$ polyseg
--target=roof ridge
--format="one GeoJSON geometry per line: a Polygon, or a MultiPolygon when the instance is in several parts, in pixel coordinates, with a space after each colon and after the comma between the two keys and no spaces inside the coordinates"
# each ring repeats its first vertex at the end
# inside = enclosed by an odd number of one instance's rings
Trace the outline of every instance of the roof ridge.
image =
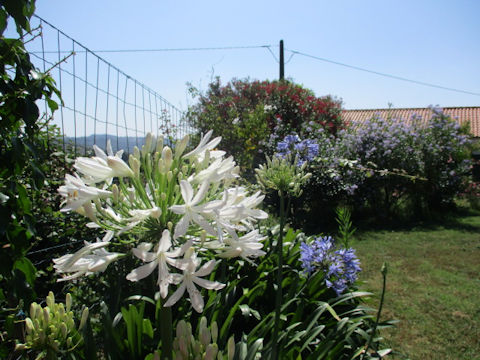
{"type": "MultiPolygon", "coordinates": [[[[342,111],[386,111],[405,110],[431,110],[430,107],[414,107],[416,108],[408,107],[403,107],[399,108],[381,108],[359,109],[342,109],[342,111]]],[[[445,106],[447,107],[437,106],[443,110],[448,109],[471,109],[480,108],[480,106],[449,106],[451,107],[445,106]]]]}

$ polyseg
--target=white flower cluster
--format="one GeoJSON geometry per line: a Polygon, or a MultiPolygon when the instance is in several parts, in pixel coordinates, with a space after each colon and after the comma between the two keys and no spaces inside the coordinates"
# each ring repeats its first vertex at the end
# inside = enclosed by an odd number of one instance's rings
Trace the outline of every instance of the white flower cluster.
{"type": "Polygon", "coordinates": [[[86,245],[74,254],[70,254],[54,260],[56,272],[67,275],[62,279],[68,280],[100,271],[104,271],[109,264],[125,254],[118,252],[108,252],[105,248],[129,243],[134,256],[145,263],[127,274],[128,281],[139,281],[158,269],[158,282],[161,298],[167,298],[170,285],[179,285],[164,305],[170,306],[177,302],[187,290],[193,307],[198,312],[203,311],[204,301],[195,285],[209,289],[219,290],[225,286],[221,283],[203,279],[213,271],[218,261],[214,257],[225,258],[240,257],[248,261],[264,254],[261,234],[253,226],[257,220],[266,218],[268,214],[257,208],[265,196],[259,192],[250,195],[244,187],[234,185],[238,176],[238,169],[232,157],[225,157],[225,151],[214,150],[222,138],[211,139],[212,130],[202,137],[197,147],[184,155],[189,140],[188,136],[177,142],[173,150],[164,144],[162,136],[157,140],[149,133],[141,150],[135,147],[134,153],[129,156],[128,164],[122,160],[123,150],[114,154],[109,142],[106,153],[94,145],[95,157],[78,157],[73,165],[79,174],[66,175],[65,184],[58,190],[64,199],[62,211],[76,211],[88,217],[91,221],[87,226],[94,228],[104,228],[107,232],[103,239],[86,245]],[[122,236],[118,244],[111,240],[122,236]],[[202,256],[209,259],[202,265],[202,256]]]}

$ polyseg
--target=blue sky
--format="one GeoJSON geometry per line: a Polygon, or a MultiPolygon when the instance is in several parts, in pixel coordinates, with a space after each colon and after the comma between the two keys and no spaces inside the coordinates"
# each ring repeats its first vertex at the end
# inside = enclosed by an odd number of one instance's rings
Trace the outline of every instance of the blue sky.
{"type": "MultiPolygon", "coordinates": [[[[184,48],[263,45],[272,45],[272,50],[277,58],[280,38],[285,42],[286,76],[314,91],[317,96],[330,94],[343,99],[346,109],[387,107],[390,102],[396,107],[424,107],[429,105],[452,106],[480,106],[480,96],[471,95],[427,87],[382,77],[305,57],[297,54],[290,58],[292,50],[351,65],[415,80],[468,91],[480,94],[480,1],[476,0],[414,0],[395,1],[391,0],[285,1],[227,1],[120,0],[38,0],[36,13],[91,50],[184,48]]],[[[187,81],[203,91],[214,76],[219,76],[225,83],[233,78],[272,79],[278,78],[278,65],[274,56],[265,48],[258,49],[170,52],[101,53],[101,56],[134,78],[150,87],[179,108],[184,109],[193,102],[187,95],[187,81]]]]}

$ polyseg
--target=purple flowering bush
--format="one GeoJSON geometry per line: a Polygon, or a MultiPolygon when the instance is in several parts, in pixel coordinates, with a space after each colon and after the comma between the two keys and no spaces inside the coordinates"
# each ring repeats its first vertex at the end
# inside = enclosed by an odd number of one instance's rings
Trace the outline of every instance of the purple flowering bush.
{"type": "Polygon", "coordinates": [[[468,129],[461,126],[443,113],[440,109],[435,109],[432,117],[429,121],[427,127],[419,129],[419,133],[422,140],[420,146],[420,150],[422,154],[423,168],[422,176],[428,179],[423,182],[419,182],[415,184],[416,193],[420,195],[424,205],[429,209],[451,205],[454,198],[465,191],[467,182],[465,180],[470,173],[472,162],[470,155],[470,149],[472,143],[468,135],[468,129]]]}
{"type": "Polygon", "coordinates": [[[333,210],[339,205],[348,205],[353,207],[357,214],[380,216],[405,215],[426,215],[433,209],[442,209],[453,203],[454,198],[463,192],[471,163],[469,159],[469,139],[466,131],[436,108],[432,117],[426,121],[419,118],[412,118],[408,123],[399,119],[375,117],[358,126],[340,131],[334,136],[325,132],[317,132],[302,140],[293,132],[278,142],[276,152],[282,156],[289,154],[300,159],[300,163],[307,161],[307,171],[313,175],[306,185],[301,199],[294,205],[295,213],[305,220],[303,224],[311,223],[315,219],[314,223],[332,218],[333,210]]]}
{"type": "Polygon", "coordinates": [[[335,243],[334,239],[329,236],[316,238],[311,244],[304,242],[300,245],[301,251],[300,261],[306,274],[311,275],[312,273],[319,272],[323,273],[325,281],[325,285],[335,291],[338,296],[344,293],[350,286],[354,285],[360,271],[360,262],[356,256],[354,248],[338,248],[335,243]]]}

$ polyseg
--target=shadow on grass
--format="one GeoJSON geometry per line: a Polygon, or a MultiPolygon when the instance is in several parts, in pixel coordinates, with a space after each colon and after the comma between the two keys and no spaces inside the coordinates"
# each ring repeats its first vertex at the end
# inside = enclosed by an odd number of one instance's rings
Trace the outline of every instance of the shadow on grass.
{"type": "MultiPolygon", "coordinates": [[[[358,232],[381,231],[419,231],[451,229],[469,233],[480,232],[480,211],[461,204],[453,208],[440,212],[434,212],[422,217],[415,217],[409,214],[402,216],[384,216],[377,214],[376,215],[364,213],[354,214],[352,218],[353,225],[358,232]]],[[[338,229],[338,225],[335,220],[335,215],[332,210],[331,213],[319,215],[307,214],[297,214],[302,221],[297,221],[293,226],[297,228],[301,228],[307,235],[330,234],[336,234],[338,229]]]]}
{"type": "Polygon", "coordinates": [[[428,217],[418,218],[389,218],[385,217],[380,219],[370,220],[372,219],[354,219],[354,224],[360,232],[367,231],[387,231],[436,230],[449,229],[463,232],[480,233],[480,211],[463,206],[459,206],[446,212],[438,213],[431,213],[428,217]]]}

